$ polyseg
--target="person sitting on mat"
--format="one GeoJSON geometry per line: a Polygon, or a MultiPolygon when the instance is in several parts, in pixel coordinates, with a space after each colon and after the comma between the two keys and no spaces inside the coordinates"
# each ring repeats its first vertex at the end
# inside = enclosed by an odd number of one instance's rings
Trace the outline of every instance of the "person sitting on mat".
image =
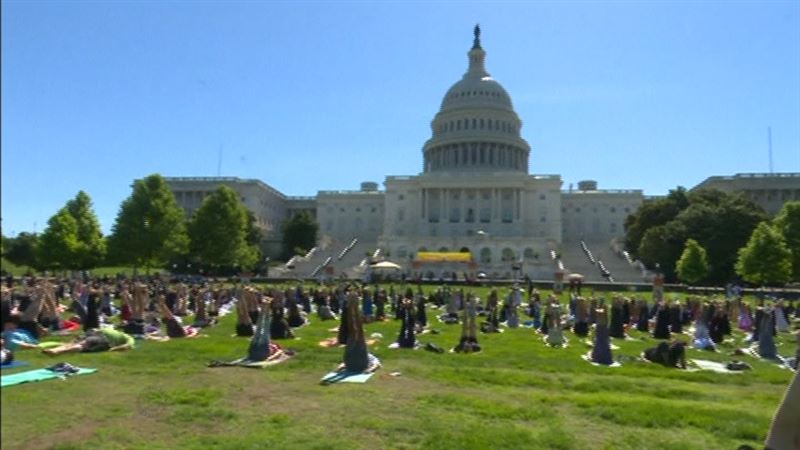
{"type": "Polygon", "coordinates": [[[86,337],[76,342],[66,344],[56,347],[43,350],[43,353],[54,356],[66,353],[72,353],[81,352],[86,353],[108,351],[120,351],[134,348],[135,341],[132,336],[121,331],[116,330],[110,327],[106,327],[88,332],[86,337]]]}

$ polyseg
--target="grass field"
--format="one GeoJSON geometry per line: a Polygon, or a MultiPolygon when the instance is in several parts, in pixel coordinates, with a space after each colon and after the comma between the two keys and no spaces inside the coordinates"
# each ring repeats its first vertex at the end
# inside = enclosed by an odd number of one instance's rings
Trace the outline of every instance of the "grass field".
{"type": "MultiPolygon", "coordinates": [[[[380,331],[385,338],[371,349],[385,364],[367,384],[319,385],[319,378],[340,363],[343,350],[321,348],[317,342],[334,335],[327,330],[337,325],[311,317],[312,324],[295,331],[299,339],[280,342],[298,353],[293,359],[268,369],[206,368],[210,359],[233,359],[246,355],[248,339],[233,337],[235,316],[229,314],[218,326],[203,331],[209,337],[165,342],[139,342],[136,349],[127,353],[79,354],[51,358],[31,350],[20,352],[17,358],[32,363],[27,369],[43,367],[62,361],[99,369],[98,373],[66,380],[26,384],[2,389],[2,449],[139,449],[248,449],[253,448],[350,449],[734,449],[741,444],[762,444],[774,411],[792,374],[770,363],[744,357],[755,369],[742,375],[679,371],[631,360],[655,341],[635,331],[629,333],[637,340],[613,341],[621,348],[613,356],[624,358],[622,368],[593,367],[579,357],[589,348],[568,331],[569,348],[549,349],[531,329],[521,328],[479,337],[484,352],[469,355],[432,353],[422,350],[391,350],[386,347],[395,339],[400,325],[393,321],[366,325],[367,335],[380,331]]],[[[429,309],[429,322],[442,333],[421,335],[419,339],[449,349],[457,342],[461,326],[440,324],[429,309]]],[[[688,350],[688,357],[727,361],[734,344],[717,354],[688,350]]],[[[779,353],[787,357],[796,351],[791,336],[781,335],[779,353]]],[[[737,331],[734,336],[738,346],[743,335],[737,331]]]]}

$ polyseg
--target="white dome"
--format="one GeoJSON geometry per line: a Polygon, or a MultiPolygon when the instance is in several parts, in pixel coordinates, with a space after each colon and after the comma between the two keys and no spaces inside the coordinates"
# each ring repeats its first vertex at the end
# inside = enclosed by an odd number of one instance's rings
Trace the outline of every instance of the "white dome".
{"type": "Polygon", "coordinates": [[[474,45],[468,53],[469,65],[467,72],[447,92],[441,104],[441,108],[432,122],[433,135],[423,147],[425,172],[442,171],[528,171],[529,144],[519,134],[522,123],[514,111],[510,97],[503,87],[485,70],[484,63],[486,52],[480,47],[480,29],[476,25],[474,45]]]}
{"type": "Polygon", "coordinates": [[[447,92],[442,102],[441,111],[446,112],[454,109],[469,108],[495,108],[514,112],[510,98],[504,88],[495,80],[489,76],[475,76],[468,72],[462,79],[454,84],[447,92]]]}

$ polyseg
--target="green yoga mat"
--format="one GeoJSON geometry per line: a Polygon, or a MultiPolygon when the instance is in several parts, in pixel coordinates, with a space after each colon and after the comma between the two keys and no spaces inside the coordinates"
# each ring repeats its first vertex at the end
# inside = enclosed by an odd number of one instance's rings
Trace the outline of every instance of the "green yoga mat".
{"type": "MultiPolygon", "coordinates": [[[[26,371],[0,377],[0,387],[6,387],[24,383],[42,381],[61,377],[64,375],[45,369],[40,369],[36,370],[26,371]]],[[[96,372],[98,369],[86,368],[81,368],[79,372],[70,376],[89,374],[96,372]]]]}

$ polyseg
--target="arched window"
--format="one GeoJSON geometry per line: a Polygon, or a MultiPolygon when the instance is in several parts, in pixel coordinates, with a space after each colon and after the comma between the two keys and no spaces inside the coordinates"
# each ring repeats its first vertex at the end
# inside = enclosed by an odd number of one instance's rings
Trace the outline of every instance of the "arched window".
{"type": "Polygon", "coordinates": [[[531,248],[526,248],[523,254],[525,259],[533,259],[535,258],[535,254],[533,249],[531,248]]]}
{"type": "Polygon", "coordinates": [[[491,263],[492,257],[491,252],[492,251],[488,248],[485,247],[481,249],[480,254],[480,259],[481,263],[491,263]]]}
{"type": "Polygon", "coordinates": [[[503,262],[507,262],[514,261],[515,259],[515,254],[513,250],[509,248],[504,248],[502,251],[502,260],[503,262]]]}

